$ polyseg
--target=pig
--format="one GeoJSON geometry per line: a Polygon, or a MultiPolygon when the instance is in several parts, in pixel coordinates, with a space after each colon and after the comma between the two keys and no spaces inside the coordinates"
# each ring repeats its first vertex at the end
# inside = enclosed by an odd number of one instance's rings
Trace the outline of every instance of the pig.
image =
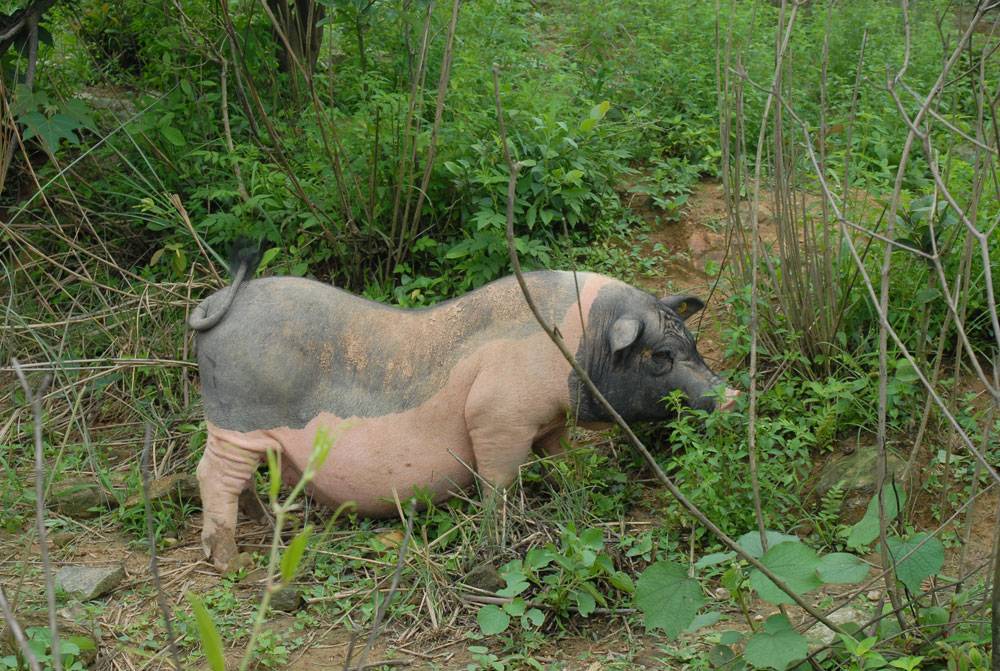
{"type": "MultiPolygon", "coordinates": [[[[317,281],[292,277],[268,277],[235,283],[207,297],[192,313],[208,438],[197,471],[204,511],[203,547],[221,571],[238,555],[234,538],[238,499],[269,450],[280,453],[283,481],[297,482],[307,465],[318,429],[340,434],[306,490],[319,502],[333,506],[351,501],[362,516],[390,516],[396,512],[395,499],[407,500],[417,487],[438,502],[473,484],[476,474],[498,489],[510,485],[533,452],[554,456],[563,452],[570,417],[584,427],[599,428],[612,421],[531,314],[515,277],[502,278],[455,299],[428,308],[406,309],[373,302],[317,281]]],[[[524,275],[527,285],[546,321],[554,326],[611,405],[629,422],[665,420],[671,415],[662,399],[678,389],[693,409],[729,409],[739,393],[728,388],[717,401],[723,382],[704,362],[684,321],[704,306],[698,297],[683,295],[660,298],[612,278],[588,272],[537,271],[524,275]]]]}

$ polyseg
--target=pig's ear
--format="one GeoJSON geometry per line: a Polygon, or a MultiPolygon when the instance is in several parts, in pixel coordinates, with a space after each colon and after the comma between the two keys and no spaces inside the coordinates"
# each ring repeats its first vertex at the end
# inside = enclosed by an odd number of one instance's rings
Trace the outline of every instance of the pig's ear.
{"type": "Polygon", "coordinates": [[[635,342],[641,332],[643,324],[641,320],[633,317],[622,317],[613,323],[610,335],[612,353],[616,353],[626,348],[635,342]]]}
{"type": "Polygon", "coordinates": [[[689,295],[675,295],[660,299],[661,304],[674,311],[684,320],[694,315],[704,307],[704,303],[699,298],[689,295]]]}

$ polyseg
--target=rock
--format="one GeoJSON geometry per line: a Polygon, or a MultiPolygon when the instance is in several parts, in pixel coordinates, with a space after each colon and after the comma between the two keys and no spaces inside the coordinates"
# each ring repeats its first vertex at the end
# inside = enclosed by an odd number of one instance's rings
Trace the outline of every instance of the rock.
{"type": "Polygon", "coordinates": [[[222,573],[225,575],[232,575],[243,571],[247,572],[252,571],[255,566],[254,560],[249,552],[242,552],[231,559],[222,573]]]}
{"type": "MultiPolygon", "coordinates": [[[[82,620],[63,617],[61,613],[57,618],[57,629],[61,640],[68,640],[72,637],[80,648],[80,653],[76,659],[81,662],[83,667],[90,667],[96,660],[100,639],[90,627],[82,620]]],[[[48,615],[44,612],[31,612],[29,613],[17,614],[16,618],[22,629],[41,627],[48,629],[49,625],[48,615]]],[[[0,656],[13,655],[17,647],[12,638],[5,632],[0,638],[0,656]]]]}
{"type": "Polygon", "coordinates": [[[63,547],[71,543],[75,540],[77,533],[72,531],[60,531],[48,535],[47,540],[52,547],[59,548],[63,547]]]}
{"type": "MultiPolygon", "coordinates": [[[[877,448],[873,445],[860,445],[853,453],[833,458],[826,463],[820,475],[816,488],[817,496],[824,497],[838,485],[844,492],[840,515],[840,521],[846,524],[854,524],[862,518],[872,497],[876,494],[877,472],[877,448]]],[[[890,450],[887,455],[886,481],[890,482],[893,475],[899,475],[905,466],[905,461],[890,450]]]]}
{"type": "Polygon", "coordinates": [[[262,582],[267,578],[267,570],[261,566],[250,571],[240,580],[240,584],[246,584],[262,582]]]}
{"type": "Polygon", "coordinates": [[[700,262],[696,265],[704,265],[704,262],[711,260],[717,263],[721,263],[725,256],[725,239],[722,235],[705,230],[698,230],[689,236],[688,241],[691,257],[693,261],[700,262]]]}
{"type": "Polygon", "coordinates": [[[499,574],[496,568],[491,564],[484,564],[471,571],[465,578],[463,582],[468,585],[489,592],[496,592],[505,587],[506,582],[499,574]]]}
{"type": "MultiPolygon", "coordinates": [[[[846,607],[833,612],[826,618],[838,626],[842,626],[847,623],[852,622],[856,623],[860,625],[865,621],[866,617],[864,613],[856,609],[850,607],[846,607]]],[[[836,640],[839,640],[835,632],[822,623],[818,623],[805,632],[806,637],[814,641],[819,641],[823,645],[828,645],[836,640]]]]}
{"type": "Polygon", "coordinates": [[[107,489],[97,479],[84,477],[70,477],[53,484],[51,490],[51,498],[49,502],[49,507],[54,507],[60,514],[76,519],[86,519],[96,517],[118,502],[107,489]]]}
{"type": "MultiPolygon", "coordinates": [[[[268,606],[273,610],[289,613],[297,612],[304,605],[305,601],[299,589],[291,587],[287,587],[272,595],[268,606]]],[[[256,597],[259,602],[262,597],[263,592],[256,597]]]]}
{"type": "MultiPolygon", "coordinates": [[[[183,473],[181,474],[174,474],[151,480],[149,484],[149,497],[151,502],[165,501],[180,502],[189,501],[200,502],[200,492],[197,478],[191,474],[183,473]]],[[[143,494],[141,490],[128,498],[124,505],[129,508],[143,506],[144,502],[143,494]]]]}
{"type": "Polygon", "coordinates": [[[125,579],[125,572],[121,565],[108,567],[63,566],[56,575],[57,583],[61,589],[73,597],[81,601],[89,601],[100,597],[117,587],[125,579]]]}

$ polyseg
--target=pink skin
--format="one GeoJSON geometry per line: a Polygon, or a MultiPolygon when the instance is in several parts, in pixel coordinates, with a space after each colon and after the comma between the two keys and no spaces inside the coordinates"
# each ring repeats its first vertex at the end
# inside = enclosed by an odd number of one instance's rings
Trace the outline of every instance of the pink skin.
{"type": "MultiPolygon", "coordinates": [[[[294,484],[305,470],[320,426],[333,434],[344,421],[351,422],[335,443],[307,490],[320,502],[334,506],[351,501],[361,515],[379,517],[395,515],[395,499],[408,500],[415,488],[426,489],[437,502],[473,485],[474,476],[469,467],[490,484],[504,488],[516,479],[519,467],[531,459],[532,450],[553,456],[563,454],[570,400],[567,382],[571,367],[548,341],[548,336],[541,332],[527,339],[492,341],[457,363],[443,388],[421,405],[400,413],[373,418],[341,418],[325,412],[300,429],[285,427],[244,432],[222,429],[209,423],[206,449],[197,469],[204,509],[203,547],[219,569],[225,571],[237,554],[234,536],[239,495],[251,482],[258,465],[270,449],[281,455],[283,481],[294,484]]],[[[576,351],[593,300],[608,278],[590,277],[581,289],[583,325],[576,305],[558,320],[558,328],[570,351],[576,351]]],[[[731,408],[740,392],[728,389],[722,411],[731,408]]]]}

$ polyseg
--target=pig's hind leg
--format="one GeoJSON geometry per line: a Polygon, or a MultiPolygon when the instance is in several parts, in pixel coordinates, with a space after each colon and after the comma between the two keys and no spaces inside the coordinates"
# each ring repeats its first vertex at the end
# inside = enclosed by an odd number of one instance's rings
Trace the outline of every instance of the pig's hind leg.
{"type": "Polygon", "coordinates": [[[241,493],[252,484],[255,471],[268,450],[280,450],[280,444],[273,438],[260,431],[245,433],[220,430],[210,425],[205,451],[197,468],[203,511],[203,524],[202,543],[207,557],[211,559],[218,570],[226,572],[238,554],[235,539],[235,530],[241,493]]]}

